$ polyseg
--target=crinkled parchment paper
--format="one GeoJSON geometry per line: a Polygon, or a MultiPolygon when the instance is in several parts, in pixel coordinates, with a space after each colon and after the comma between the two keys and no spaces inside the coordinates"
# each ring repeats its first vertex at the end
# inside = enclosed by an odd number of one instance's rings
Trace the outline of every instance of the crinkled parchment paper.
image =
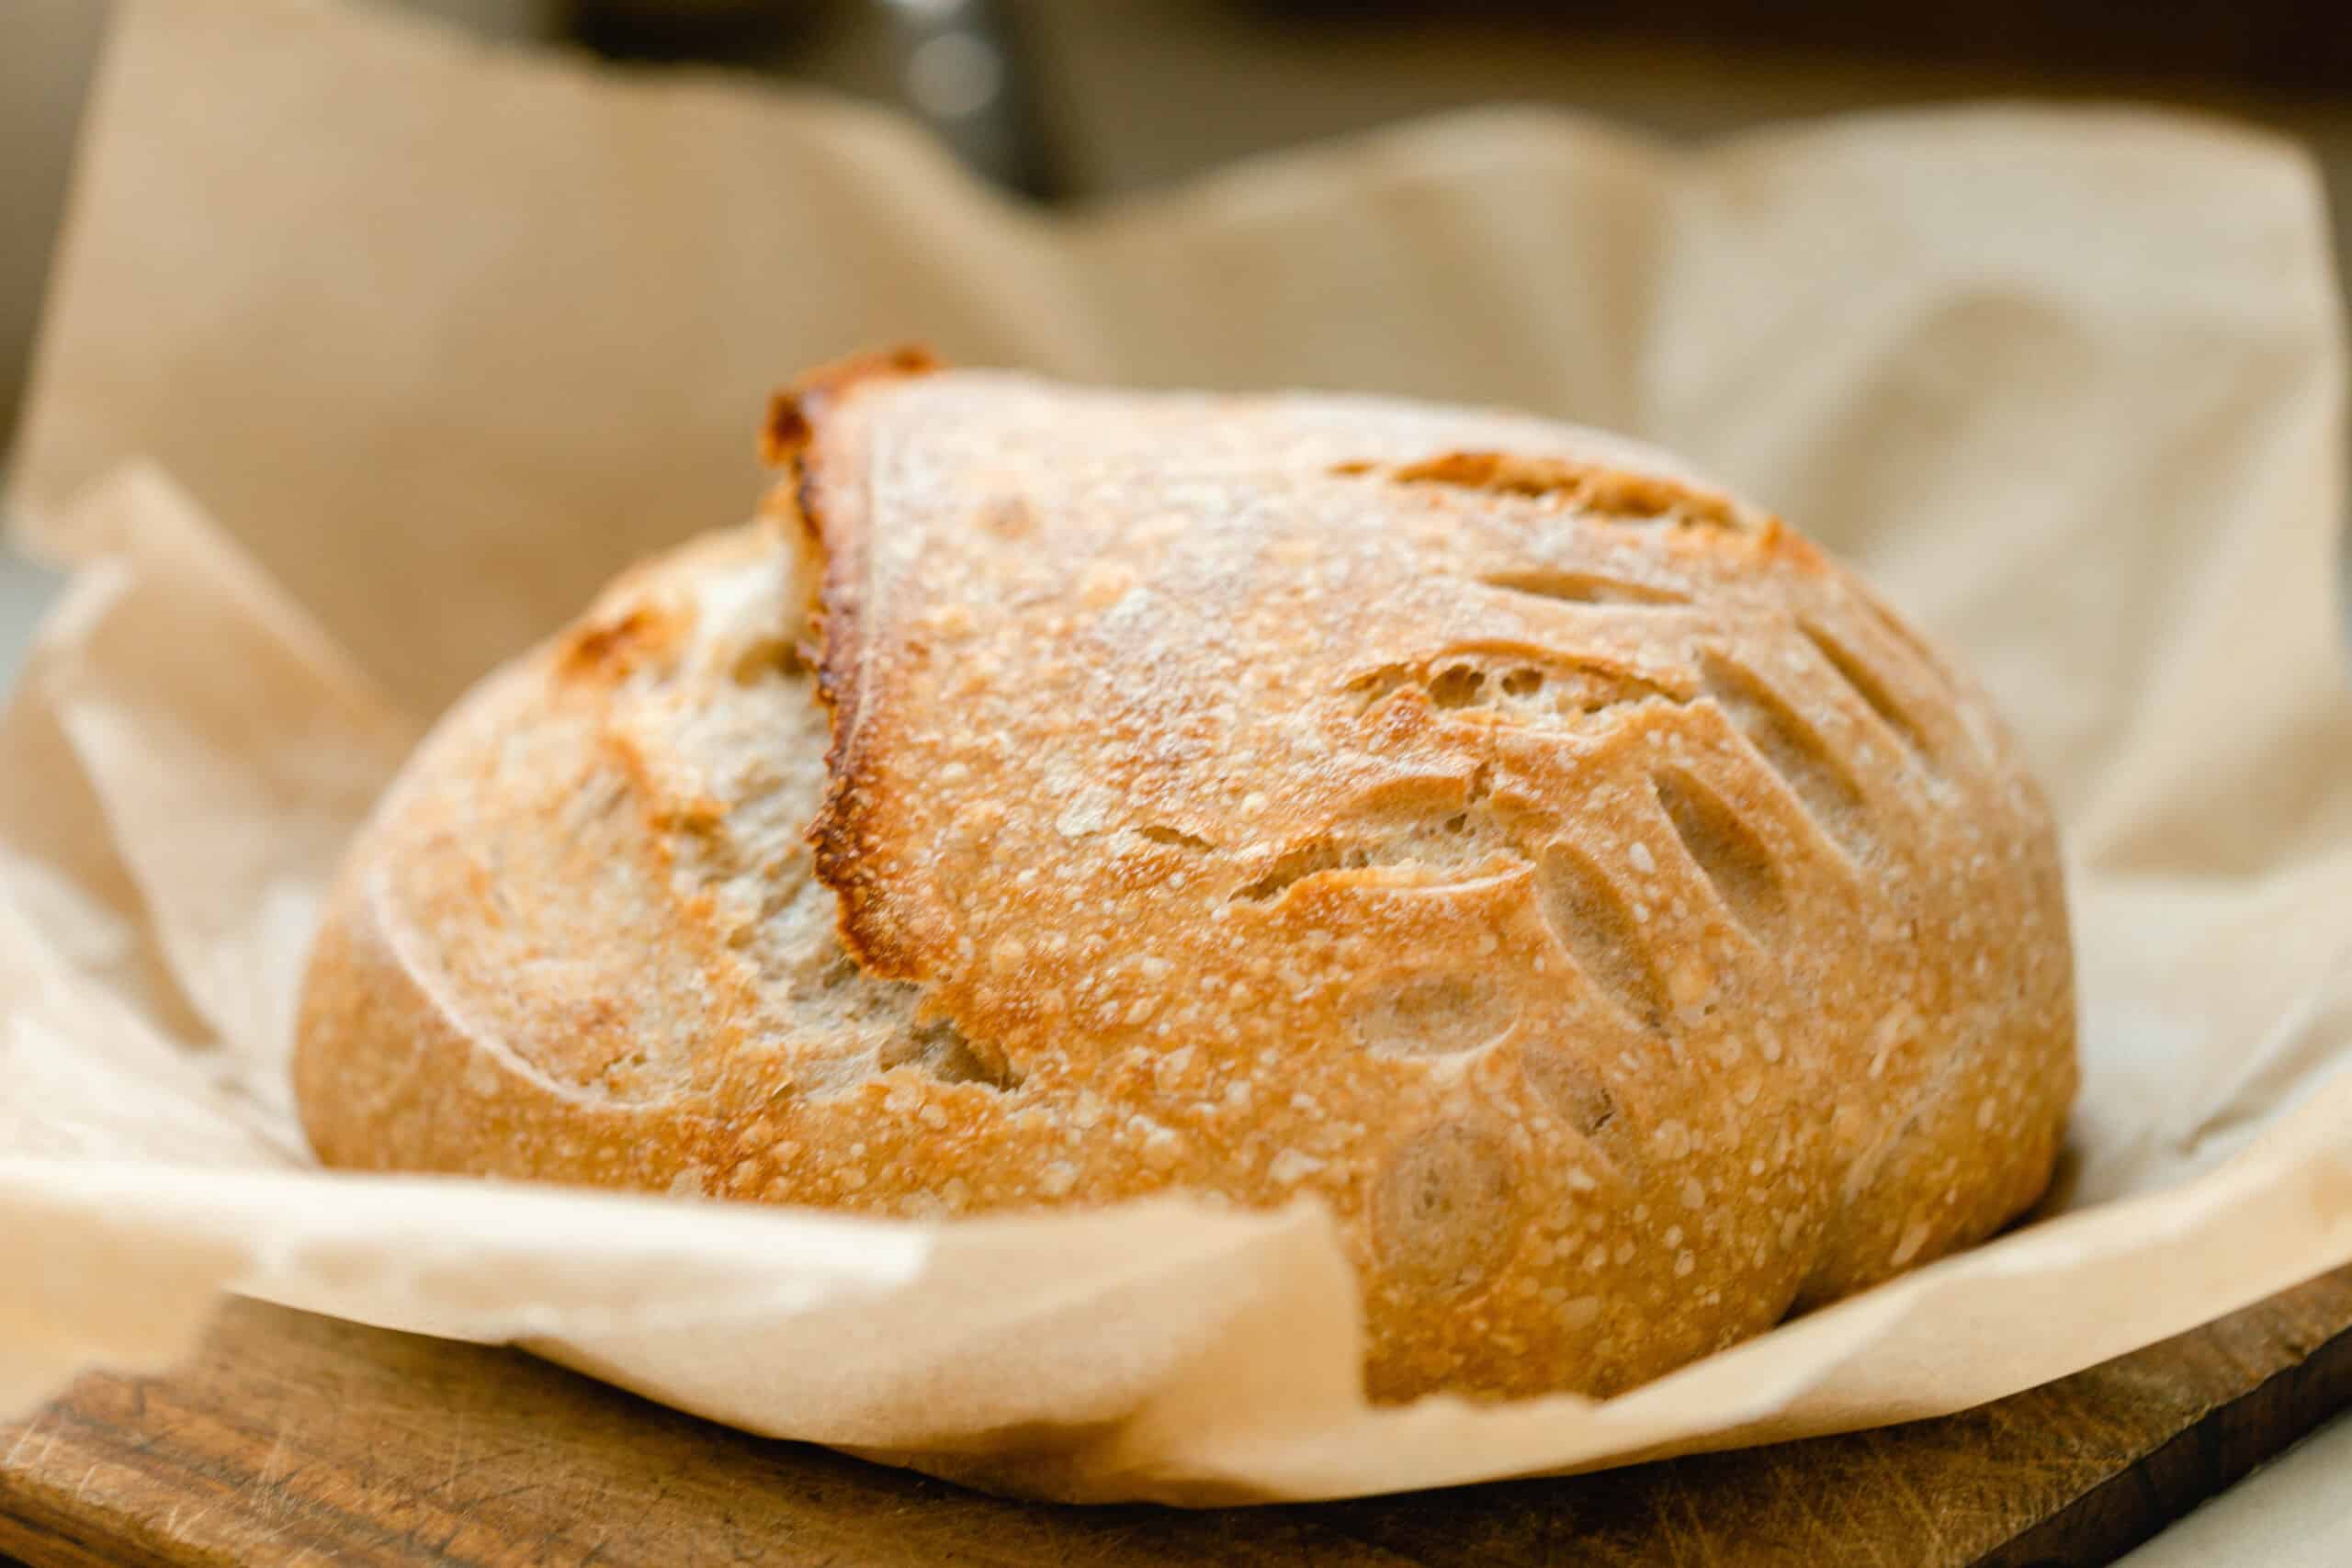
{"type": "Polygon", "coordinates": [[[1329,1496],[1608,1463],[1948,1412],[2086,1367],[2352,1258],[2352,729],[2330,604],[2345,361],[2314,180],[2292,149],[2222,127],[2132,114],[2007,110],[1846,121],[1681,152],[1548,115],[1474,116],[1250,167],[1174,196],[1062,219],[1010,207],[963,181],[914,133],[866,111],[694,76],[635,77],[487,51],[413,23],[330,6],[147,0],[125,6],[96,107],[17,476],[32,544],[78,563],[0,737],[0,1399],[29,1401],[84,1364],[165,1364],[223,1289],[433,1334],[510,1339],[718,1419],[1057,1496],[1212,1501],[1329,1496]],[[1114,1213],[908,1225],[459,1182],[329,1177],[309,1167],[282,1082],[291,991],[336,849],[424,719],[479,671],[547,629],[628,558],[745,513],[756,488],[749,432],[765,389],[806,362],[912,336],[961,359],[1142,383],[1338,386],[1521,404],[1681,449],[1850,556],[1995,687],[2061,807],[2075,874],[2087,1075],[2053,1218],[1613,1400],[1369,1409],[1358,1397],[1352,1292],[1320,1213],[1222,1214],[1170,1201],[1114,1213]]]}

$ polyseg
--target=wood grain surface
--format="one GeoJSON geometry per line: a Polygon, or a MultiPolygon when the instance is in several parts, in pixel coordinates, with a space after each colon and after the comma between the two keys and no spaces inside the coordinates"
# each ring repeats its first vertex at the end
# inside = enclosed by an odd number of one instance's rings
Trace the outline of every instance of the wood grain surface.
{"type": "Polygon", "coordinates": [[[1515,1483],[1344,1503],[1187,1513],[1147,1506],[1082,1509],[1009,1503],[805,1446],[758,1439],[662,1408],[510,1350],[449,1344],[243,1302],[229,1304],[190,1365],[164,1377],[89,1374],[28,1420],[0,1426],[0,1550],[37,1568],[236,1564],[1889,1564],[1910,1568],[2105,1562],[2285,1445],[2352,1395],[2352,1269],[2324,1278],[2201,1330],[1973,1413],[1893,1428],[1557,1481],[1515,1483]]]}

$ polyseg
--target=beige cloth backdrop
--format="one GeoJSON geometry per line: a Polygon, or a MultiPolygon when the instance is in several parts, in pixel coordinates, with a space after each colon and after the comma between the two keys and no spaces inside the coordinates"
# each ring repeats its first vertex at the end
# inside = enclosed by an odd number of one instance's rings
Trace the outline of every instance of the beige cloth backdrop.
{"type": "Polygon", "coordinates": [[[1186,1501],[1324,1495],[1596,1463],[1925,1414],[1991,1398],[2173,1332],[2352,1257],[2352,1082],[2327,1081],[2352,1041],[2352,732],[2330,602],[2345,360],[2314,179],[2291,148],[2221,126],[2127,113],[2004,109],[1829,123],[1682,152],[1560,118],[1498,111],[1252,166],[1174,196],[1062,219],[1010,207],[965,183],[910,130],[849,106],[496,53],[387,15],[286,0],[133,0],[104,70],[26,427],[19,491],[37,546],[85,562],[0,736],[0,1267],[40,1286],[0,1303],[0,1393],[28,1396],[87,1359],[149,1364],[179,1348],[219,1287],[444,1333],[514,1337],[695,1410],[1026,1490],[1186,1501]],[[1355,1394],[1352,1293],[1319,1214],[1219,1215],[1161,1203],[1138,1214],[899,1226],[447,1183],[332,1179],[306,1170],[281,1072],[292,983],[334,849],[421,721],[488,664],[546,629],[631,556],[744,513],[757,485],[750,432],[765,389],[805,362],[911,336],[961,358],[1155,384],[1336,386],[1523,405],[1675,446],[1849,555],[1987,679],[2026,740],[2071,836],[2087,1074],[2059,1218],[1599,1406],[1573,1399],[1368,1411],[1355,1394]]]}

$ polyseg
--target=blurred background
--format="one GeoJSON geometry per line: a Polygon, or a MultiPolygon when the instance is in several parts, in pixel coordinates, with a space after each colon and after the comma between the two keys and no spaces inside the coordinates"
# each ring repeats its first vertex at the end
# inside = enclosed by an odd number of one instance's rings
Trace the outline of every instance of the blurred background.
{"type": "MultiPolygon", "coordinates": [[[[640,62],[703,62],[898,105],[929,122],[966,162],[992,180],[1044,201],[1079,203],[1166,184],[1250,153],[1452,108],[1500,101],[1557,106],[1689,140],[1792,116],[1989,96],[2126,97],[2208,109],[2278,127],[2313,148],[2328,180],[2340,237],[2352,204],[2352,4],[2338,0],[1973,0],[1966,6],[1805,0],[1762,6],[1730,0],[1453,0],[1443,5],[1335,0],[371,0],[422,9],[499,39],[640,62]]],[[[12,427],[70,164],[73,131],[110,0],[6,0],[0,14],[0,451],[12,427]]]]}

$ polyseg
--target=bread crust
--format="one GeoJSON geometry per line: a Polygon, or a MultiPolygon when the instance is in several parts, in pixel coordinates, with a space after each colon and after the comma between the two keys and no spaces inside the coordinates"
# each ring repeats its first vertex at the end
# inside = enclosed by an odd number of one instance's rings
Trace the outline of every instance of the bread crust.
{"type": "Polygon", "coordinates": [[[772,412],[767,448],[785,471],[758,525],[695,542],[623,578],[576,626],[478,687],[422,747],[353,849],[311,962],[295,1081],[313,1144],[329,1165],[530,1176],[910,1216],[1102,1201],[1174,1189],[1258,1206],[1311,1194],[1331,1206],[1363,1286],[1374,1394],[1611,1393],[1991,1233],[2046,1184],[2075,1082],[2071,953],[2049,815],[1985,699],[1803,537],[1655,452],[1538,420],[1362,399],[1122,394],[886,356],[821,372],[772,412]]]}

